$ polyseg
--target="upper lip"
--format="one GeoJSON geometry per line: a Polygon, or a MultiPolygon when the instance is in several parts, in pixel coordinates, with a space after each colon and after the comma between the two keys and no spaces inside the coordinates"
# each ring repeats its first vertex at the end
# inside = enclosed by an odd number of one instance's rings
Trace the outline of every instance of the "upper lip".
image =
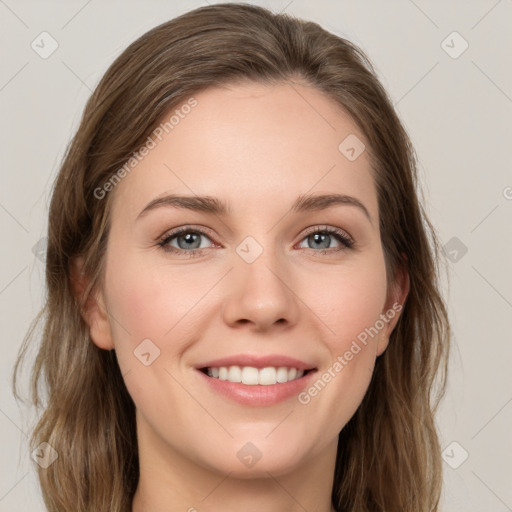
{"type": "Polygon", "coordinates": [[[240,354],[204,362],[194,366],[198,369],[217,367],[221,367],[238,366],[242,367],[247,366],[259,368],[272,367],[281,367],[296,368],[300,370],[310,370],[315,368],[314,365],[294,358],[283,355],[267,355],[263,356],[246,354],[240,354]]]}

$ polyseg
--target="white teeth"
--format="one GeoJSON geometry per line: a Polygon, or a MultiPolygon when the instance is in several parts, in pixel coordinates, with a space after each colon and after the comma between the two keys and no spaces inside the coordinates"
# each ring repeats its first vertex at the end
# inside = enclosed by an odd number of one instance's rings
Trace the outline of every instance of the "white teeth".
{"type": "Polygon", "coordinates": [[[227,380],[231,382],[242,382],[242,369],[238,366],[230,366],[228,370],[228,376],[227,380]]]}
{"type": "Polygon", "coordinates": [[[241,381],[243,384],[250,385],[254,385],[258,384],[258,376],[259,372],[257,368],[251,367],[243,367],[242,372],[241,371],[242,375],[241,381]]]}
{"type": "Polygon", "coordinates": [[[280,383],[284,383],[288,381],[288,376],[289,372],[287,368],[285,367],[280,367],[277,369],[276,376],[276,381],[280,383]]]}
{"type": "Polygon", "coordinates": [[[277,383],[284,383],[301,378],[304,374],[304,370],[298,370],[297,368],[277,367],[266,367],[260,369],[248,366],[244,367],[235,365],[227,367],[212,367],[207,369],[208,376],[221,380],[225,380],[236,383],[242,383],[246,385],[273,385],[277,383]]]}
{"type": "Polygon", "coordinates": [[[277,370],[273,367],[268,367],[261,369],[259,372],[259,378],[258,383],[262,385],[269,385],[276,384],[277,370]]]}

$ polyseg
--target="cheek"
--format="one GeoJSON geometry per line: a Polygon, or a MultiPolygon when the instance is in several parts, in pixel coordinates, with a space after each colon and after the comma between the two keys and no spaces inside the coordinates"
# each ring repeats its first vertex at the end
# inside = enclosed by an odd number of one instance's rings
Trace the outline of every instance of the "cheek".
{"type": "Polygon", "coordinates": [[[383,324],[379,321],[386,299],[386,278],[384,261],[376,255],[364,265],[340,268],[336,274],[321,275],[317,274],[308,284],[309,293],[308,298],[311,308],[329,329],[325,339],[329,354],[329,360],[319,372],[316,379],[299,399],[302,404],[309,404],[321,418],[326,413],[324,424],[330,423],[333,435],[346,424],[358,408],[370,383],[375,362],[377,345],[383,324]],[[334,410],[337,419],[332,422],[334,410]]]}
{"type": "Polygon", "coordinates": [[[212,284],[202,275],[164,264],[148,265],[149,256],[125,253],[126,257],[121,257],[122,250],[109,253],[106,272],[107,305],[110,315],[110,324],[117,357],[127,388],[137,407],[147,418],[172,417],[174,407],[185,407],[187,398],[171,376],[175,372],[170,361],[179,361],[179,357],[193,338],[188,326],[196,324],[200,298],[212,284]],[[166,394],[159,394],[154,390],[165,390],[166,394]]]}
{"type": "Polygon", "coordinates": [[[162,264],[151,266],[145,261],[149,257],[143,255],[122,259],[113,254],[111,260],[117,259],[121,263],[109,268],[107,287],[109,291],[108,298],[113,317],[118,321],[113,324],[118,341],[125,339],[128,332],[133,342],[137,343],[146,338],[151,338],[160,343],[173,337],[171,333],[180,330],[186,324],[180,323],[198,303],[201,298],[211,285],[207,275],[191,268],[187,269],[182,265],[173,267],[162,264]],[[122,324],[123,329],[120,329],[118,324],[122,324]]]}
{"type": "Polygon", "coordinates": [[[329,328],[329,334],[328,339],[332,349],[337,352],[341,350],[362,332],[375,324],[385,304],[387,290],[384,260],[375,256],[364,265],[341,267],[335,272],[316,273],[314,277],[308,278],[304,290],[308,290],[308,303],[329,328]]]}

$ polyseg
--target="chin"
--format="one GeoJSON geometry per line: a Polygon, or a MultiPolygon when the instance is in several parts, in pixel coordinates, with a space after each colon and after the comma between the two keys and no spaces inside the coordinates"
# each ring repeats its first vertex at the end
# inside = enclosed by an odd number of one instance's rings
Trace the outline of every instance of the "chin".
{"type": "Polygon", "coordinates": [[[219,467],[216,469],[225,474],[229,472],[230,478],[234,478],[242,480],[261,479],[266,479],[270,476],[277,477],[289,474],[296,470],[299,466],[290,456],[289,460],[265,460],[261,459],[252,466],[248,467],[238,461],[219,467]]]}
{"type": "Polygon", "coordinates": [[[263,441],[259,446],[257,441],[253,443],[249,441],[244,443],[237,443],[220,454],[215,454],[212,459],[205,461],[205,465],[223,474],[230,474],[230,478],[247,479],[268,478],[270,473],[273,477],[291,473],[301,466],[306,454],[298,450],[303,450],[303,446],[287,443],[280,446],[268,442],[263,446],[263,441]],[[233,454],[226,458],[226,452],[233,454]]]}

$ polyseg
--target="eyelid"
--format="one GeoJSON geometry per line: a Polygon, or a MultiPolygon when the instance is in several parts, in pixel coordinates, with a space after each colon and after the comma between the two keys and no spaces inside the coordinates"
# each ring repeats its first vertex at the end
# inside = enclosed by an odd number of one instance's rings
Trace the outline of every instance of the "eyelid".
{"type": "Polygon", "coordinates": [[[313,227],[307,228],[301,240],[310,235],[319,232],[326,232],[330,234],[336,234],[352,245],[354,245],[355,241],[351,235],[345,230],[334,226],[326,225],[314,225],[313,227]]]}
{"type": "Polygon", "coordinates": [[[197,232],[209,238],[211,238],[210,232],[213,232],[209,229],[198,225],[185,225],[169,230],[165,231],[164,234],[157,238],[160,241],[164,241],[171,237],[173,237],[184,232],[197,232]]]}
{"type": "Polygon", "coordinates": [[[213,241],[209,233],[210,229],[193,225],[185,225],[177,228],[166,231],[165,233],[158,238],[158,246],[167,252],[177,254],[177,253],[185,255],[188,257],[201,256],[203,252],[206,248],[201,248],[189,250],[189,251],[173,247],[167,244],[171,238],[173,239],[183,233],[187,233],[192,232],[197,233],[210,239],[213,245],[218,247],[219,245],[213,241]]]}

